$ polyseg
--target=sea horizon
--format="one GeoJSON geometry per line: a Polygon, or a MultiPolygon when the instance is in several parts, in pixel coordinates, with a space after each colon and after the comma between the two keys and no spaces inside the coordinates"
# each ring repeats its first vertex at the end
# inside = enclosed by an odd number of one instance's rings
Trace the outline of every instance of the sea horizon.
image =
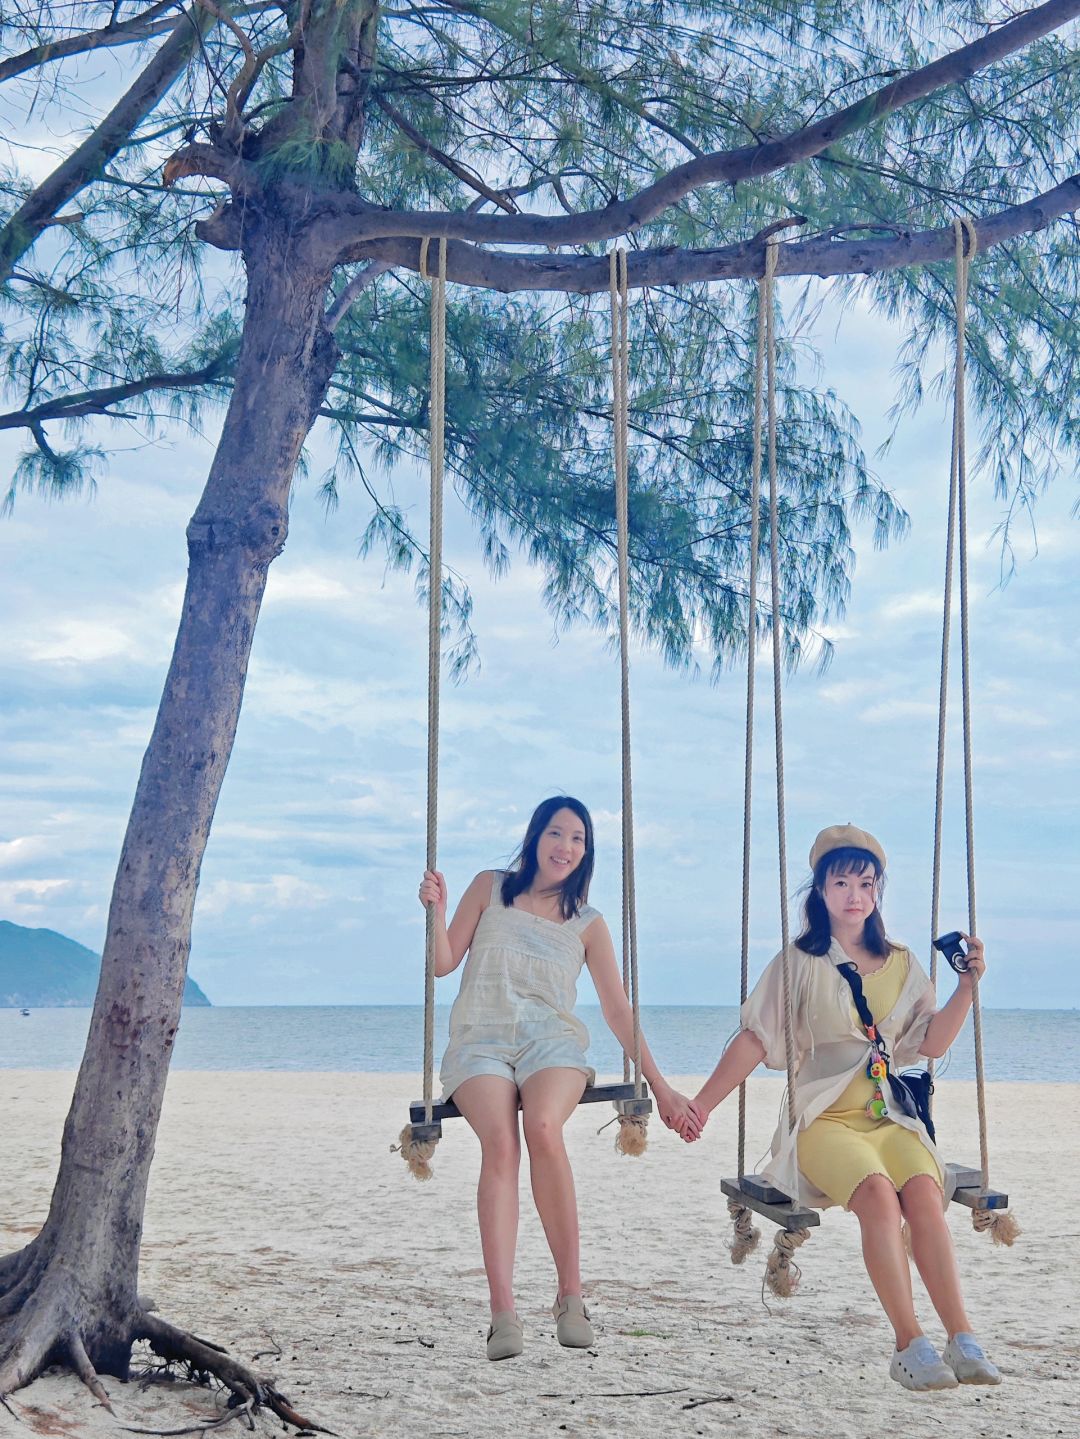
{"type": "MultiPolygon", "coordinates": [[[[383,1004],[184,1006],[171,1067],[183,1070],[264,1070],[393,1073],[419,1072],[423,1063],[423,1005],[383,1004]]],[[[988,1080],[1049,1081],[1080,1072],[1080,1010],[983,1008],[984,1073],[988,1080]]],[[[738,1006],[649,1004],[641,1006],[642,1028],[662,1069],[673,1074],[703,1074],[712,1069],[727,1040],[738,1029],[738,1006]]],[[[81,1060],[92,1010],[88,1007],[49,1006],[30,1010],[24,1017],[16,1007],[0,1008],[0,1069],[75,1069],[81,1060]]],[[[592,1035],[588,1059],[600,1076],[622,1072],[622,1054],[597,1005],[581,1004],[577,1011],[592,1035]]],[[[938,1069],[939,1079],[972,1079],[975,1072],[971,1019],[938,1069]]],[[[450,1004],[435,1006],[435,1050],[440,1056],[447,1039],[450,1004]]]]}

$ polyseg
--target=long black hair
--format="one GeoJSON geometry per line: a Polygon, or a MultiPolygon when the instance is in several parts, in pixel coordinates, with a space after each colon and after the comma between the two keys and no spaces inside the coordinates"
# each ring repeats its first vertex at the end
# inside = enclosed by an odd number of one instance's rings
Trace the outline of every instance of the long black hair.
{"type": "Polygon", "coordinates": [[[585,833],[585,851],[581,861],[560,886],[560,906],[564,921],[575,917],[586,900],[594,867],[595,855],[593,823],[586,807],[576,798],[563,795],[549,798],[539,804],[531,816],[523,841],[502,883],[501,894],[504,906],[511,907],[516,896],[529,888],[538,871],[537,849],[539,840],[557,812],[562,809],[569,809],[580,819],[585,833]]]}
{"type": "Polygon", "coordinates": [[[880,910],[880,905],[884,884],[884,873],[879,860],[869,850],[853,847],[841,847],[829,851],[819,859],[814,869],[810,886],[807,890],[803,908],[803,932],[795,939],[795,945],[804,952],[819,956],[827,954],[832,940],[831,924],[822,893],[829,874],[853,874],[861,876],[871,869],[874,873],[876,905],[865,921],[861,941],[864,947],[875,956],[888,957],[892,946],[886,934],[880,910]]]}

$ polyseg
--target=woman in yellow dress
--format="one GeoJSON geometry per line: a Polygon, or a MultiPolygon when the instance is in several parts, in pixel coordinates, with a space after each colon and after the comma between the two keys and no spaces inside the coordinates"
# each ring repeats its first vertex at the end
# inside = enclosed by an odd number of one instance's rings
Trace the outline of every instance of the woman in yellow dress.
{"type": "MultiPolygon", "coordinates": [[[[976,1341],[966,1313],[953,1246],[944,1213],[945,1170],[923,1122],[897,1105],[840,966],[854,967],[894,1073],[920,1059],[941,1057],[956,1038],[971,1005],[973,979],[985,971],[984,947],[975,936],[966,936],[968,966],[949,1001],[938,1010],[930,981],[910,951],[887,938],[880,911],[886,856],[878,840],[850,823],[823,829],[810,850],[812,881],[805,901],[803,930],[789,948],[788,963],[797,1056],[795,1125],[790,1127],[785,1113],[774,1137],[767,1178],[803,1205],[843,1205],[859,1218],[866,1269],[896,1335],[890,1376],[911,1390],[945,1389],[960,1383],[998,1384],[1001,1376],[976,1341]],[[948,1336],[941,1356],[918,1324],[900,1221],[908,1221],[914,1260],[948,1336]]],[[[762,1062],[771,1068],[786,1068],[782,958],[779,954],[769,965],[742,1009],[740,1030],[694,1101],[706,1116],[762,1062]]]]}

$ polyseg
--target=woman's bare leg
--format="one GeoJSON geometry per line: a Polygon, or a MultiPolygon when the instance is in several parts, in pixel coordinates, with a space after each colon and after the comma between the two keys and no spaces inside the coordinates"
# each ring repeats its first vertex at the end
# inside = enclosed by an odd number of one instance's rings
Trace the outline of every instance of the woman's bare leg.
{"type": "Polygon", "coordinates": [[[586,1076],[581,1070],[551,1067],[532,1075],[520,1086],[525,1138],[529,1150],[532,1192],[555,1263],[558,1277],[558,1297],[581,1294],[579,1226],[574,1181],[563,1138],[563,1126],[576,1108],[585,1086],[586,1076]]]}
{"type": "Polygon", "coordinates": [[[477,1195],[477,1208],[484,1264],[488,1281],[492,1314],[514,1310],[513,1277],[519,1218],[518,1182],[521,1149],[517,1110],[518,1096],[516,1087],[509,1079],[483,1074],[462,1082],[452,1095],[455,1103],[480,1140],[482,1156],[477,1195]]]}
{"type": "Polygon", "coordinates": [[[892,1182],[883,1175],[870,1175],[857,1187],[848,1204],[849,1209],[856,1214],[861,1226],[863,1255],[869,1277],[895,1333],[896,1349],[903,1350],[922,1332],[915,1315],[908,1258],[902,1239],[900,1202],[892,1182]]]}
{"type": "Polygon", "coordinates": [[[946,1219],[940,1186],[928,1175],[917,1175],[905,1184],[899,1196],[899,1203],[911,1233],[913,1258],[932,1302],[950,1338],[955,1334],[972,1332],[964,1304],[954,1247],[946,1219]]]}

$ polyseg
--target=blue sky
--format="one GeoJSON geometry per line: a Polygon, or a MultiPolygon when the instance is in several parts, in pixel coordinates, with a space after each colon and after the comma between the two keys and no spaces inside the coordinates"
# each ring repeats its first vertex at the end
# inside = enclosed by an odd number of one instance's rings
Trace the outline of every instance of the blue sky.
{"type": "MultiPolygon", "coordinates": [[[[354,489],[328,519],[311,478],[297,483],[287,549],[271,570],[237,742],[203,869],[190,969],[217,1004],[418,1002],[422,995],[422,914],[414,897],[424,849],[426,623],[408,580],[356,555],[368,511],[354,489]]],[[[0,919],[56,929],[100,949],[118,848],[176,628],[185,570],[184,530],[209,465],[210,443],[175,434],[169,441],[117,452],[94,497],[57,504],[22,495],[0,531],[0,919]]],[[[1037,537],[1019,535],[1017,574],[1000,586],[999,505],[981,478],[972,489],[978,911],[991,962],[984,1003],[1068,1007],[1080,1004],[1076,814],[1080,775],[1076,485],[1070,472],[1039,502],[1037,537]]],[[[837,653],[826,675],[806,672],[785,687],[788,838],[792,889],[804,879],[808,844],[821,825],[850,819],[877,833],[891,856],[886,915],[889,930],[926,956],[947,447],[945,408],[931,399],[876,466],[913,518],[910,536],[881,554],[862,533],[848,617],[832,631],[837,653]]],[[[619,914],[618,663],[606,637],[585,631],[556,636],[539,599],[539,576],[520,560],[498,585],[487,579],[462,509],[449,503],[447,559],[473,586],[482,666],[464,685],[444,689],[440,853],[452,893],[513,851],[534,802],[553,791],[578,793],[594,810],[600,846],[593,901],[612,916],[619,914]]],[[[646,1002],[725,1003],[737,1000],[744,676],[734,671],[718,684],[667,670],[653,654],[635,654],[632,679],[642,989],[646,1002]]],[[[828,380],[860,418],[870,455],[887,433],[895,338],[883,321],[856,308],[841,320],[827,307],[822,321],[828,380]]],[[[755,970],[775,951],[779,930],[768,676],[760,671],[752,941],[755,970]]],[[[964,927],[959,731],[953,725],[942,927],[964,927]]],[[[395,486],[422,525],[427,480],[404,471],[395,486]]],[[[18,443],[0,436],[0,469],[9,474],[18,443]]]]}

